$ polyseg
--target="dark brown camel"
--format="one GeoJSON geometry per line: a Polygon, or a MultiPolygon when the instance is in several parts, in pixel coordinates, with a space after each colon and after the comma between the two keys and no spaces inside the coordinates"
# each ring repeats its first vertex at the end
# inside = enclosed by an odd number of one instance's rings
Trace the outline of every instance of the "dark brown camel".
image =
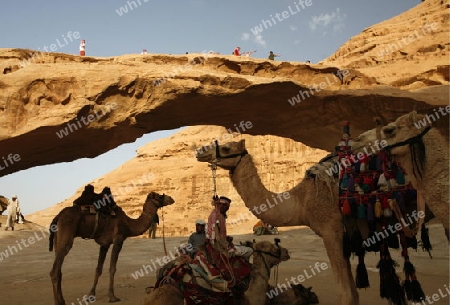
{"type": "MultiPolygon", "coordinates": [[[[99,256],[93,285],[90,291],[90,295],[95,296],[97,283],[99,278],[102,273],[103,266],[106,256],[111,244],[113,244],[110,263],[109,296],[109,302],[115,302],[121,300],[114,295],[114,277],[116,270],[116,266],[119,254],[122,248],[123,243],[127,237],[138,236],[144,233],[149,228],[151,220],[159,208],[173,204],[174,200],[169,196],[152,192],[147,195],[142,214],[136,219],[132,219],[126,215],[122,209],[116,206],[115,211],[115,216],[102,214],[92,215],[84,213],[79,205],[64,208],[53,220],[50,229],[49,246],[49,250],[53,251],[53,243],[55,246],[55,259],[50,274],[53,287],[55,305],[65,305],[65,301],[63,296],[61,287],[62,275],[61,269],[65,257],[69,252],[76,237],[91,238],[95,240],[100,246],[99,256]],[[56,225],[57,230],[54,229],[56,225]]],[[[97,206],[104,205],[108,200],[108,205],[115,206],[115,203],[109,188],[105,188],[99,195],[95,194],[94,202],[97,206]]]]}

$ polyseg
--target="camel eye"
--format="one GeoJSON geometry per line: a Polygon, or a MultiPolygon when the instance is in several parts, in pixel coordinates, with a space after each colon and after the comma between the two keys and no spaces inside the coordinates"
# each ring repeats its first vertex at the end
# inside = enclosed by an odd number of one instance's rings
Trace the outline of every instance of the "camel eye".
{"type": "Polygon", "coordinates": [[[224,148],[223,146],[223,150],[226,152],[229,152],[230,151],[230,147],[225,146],[224,148]]]}
{"type": "Polygon", "coordinates": [[[384,128],[383,127],[383,132],[387,137],[391,137],[394,136],[394,135],[396,128],[395,126],[388,126],[384,128]]]}

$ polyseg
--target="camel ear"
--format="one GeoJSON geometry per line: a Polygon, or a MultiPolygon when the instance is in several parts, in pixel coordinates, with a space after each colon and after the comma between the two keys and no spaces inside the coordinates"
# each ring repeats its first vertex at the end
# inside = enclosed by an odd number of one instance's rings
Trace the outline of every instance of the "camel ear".
{"type": "Polygon", "coordinates": [[[409,113],[408,118],[408,126],[412,126],[415,122],[416,124],[418,119],[417,116],[417,112],[418,111],[414,110],[413,111],[409,113]]]}
{"type": "Polygon", "coordinates": [[[245,139],[243,139],[239,141],[240,145],[242,149],[245,149],[245,139]]]}

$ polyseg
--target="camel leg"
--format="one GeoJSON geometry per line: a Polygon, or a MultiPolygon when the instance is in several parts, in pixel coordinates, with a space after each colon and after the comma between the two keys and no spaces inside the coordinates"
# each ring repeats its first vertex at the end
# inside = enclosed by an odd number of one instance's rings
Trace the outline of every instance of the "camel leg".
{"type": "Polygon", "coordinates": [[[335,279],[338,285],[339,297],[339,305],[359,305],[359,297],[354,279],[352,274],[350,262],[344,255],[342,237],[343,239],[343,229],[336,232],[326,232],[323,236],[323,240],[335,279]]]}
{"type": "Polygon", "coordinates": [[[61,270],[65,257],[69,252],[72,247],[73,240],[72,238],[72,242],[67,244],[62,250],[57,244],[55,247],[55,258],[52,269],[50,272],[50,275],[52,283],[55,303],[55,305],[65,305],[65,301],[62,292],[61,286],[62,278],[62,274],[61,270]]]}
{"type": "Polygon", "coordinates": [[[98,280],[102,273],[103,267],[104,262],[108,251],[110,246],[111,245],[101,245],[100,247],[98,261],[97,267],[96,269],[94,282],[89,294],[90,295],[95,296],[96,294],[96,288],[98,281],[98,280]]]}
{"type": "Polygon", "coordinates": [[[123,240],[116,240],[114,243],[111,255],[110,266],[110,276],[109,291],[108,296],[109,294],[110,301],[108,302],[116,302],[121,300],[115,296],[114,293],[114,278],[116,270],[116,267],[118,259],[119,254],[122,248],[123,242],[123,240]]]}

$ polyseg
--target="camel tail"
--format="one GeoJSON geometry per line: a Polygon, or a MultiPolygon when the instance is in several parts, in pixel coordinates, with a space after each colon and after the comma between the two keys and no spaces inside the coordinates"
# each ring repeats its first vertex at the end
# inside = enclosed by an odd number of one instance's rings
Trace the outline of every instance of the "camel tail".
{"type": "Polygon", "coordinates": [[[56,216],[52,221],[50,226],[49,229],[49,251],[51,252],[53,251],[54,239],[56,238],[55,234],[56,232],[57,231],[52,229],[55,228],[56,225],[58,220],[58,216],[56,216]]]}

